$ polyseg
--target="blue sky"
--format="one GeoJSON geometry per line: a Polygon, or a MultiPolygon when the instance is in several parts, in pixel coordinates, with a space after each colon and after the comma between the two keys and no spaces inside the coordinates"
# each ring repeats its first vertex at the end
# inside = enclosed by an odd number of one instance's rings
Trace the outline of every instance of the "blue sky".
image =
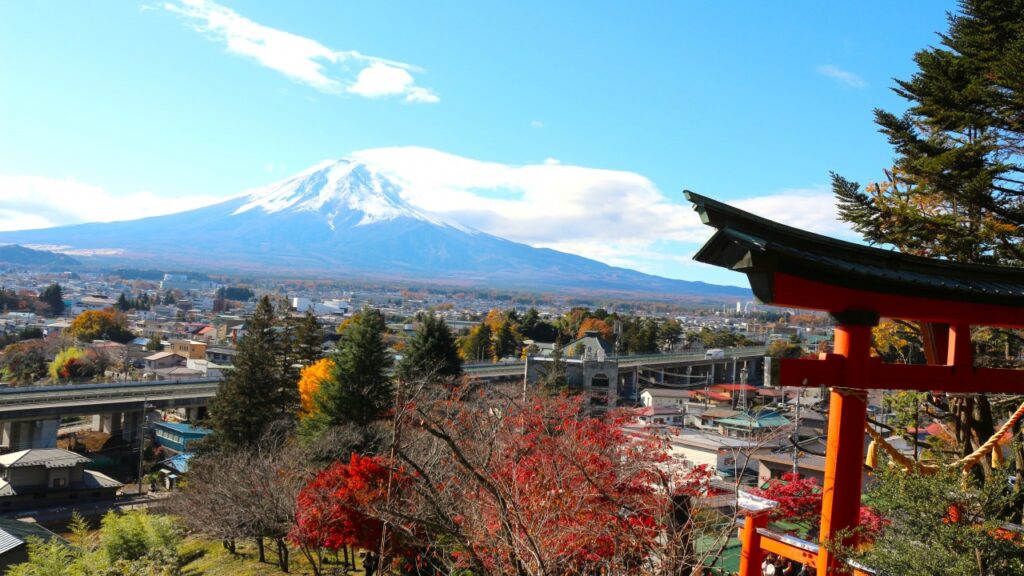
{"type": "Polygon", "coordinates": [[[670,277],[743,285],[743,277],[689,262],[690,256],[709,232],[698,225],[679,193],[685,187],[815,231],[849,236],[837,221],[827,187],[829,169],[862,181],[879,177],[893,155],[871,120],[874,106],[898,111],[904,105],[890,90],[893,77],[910,77],[913,52],[936,42],[954,2],[412,2],[172,2],[3,2],[0,10],[0,230],[126,218],[190,208],[286,177],[324,159],[354,154],[386,163],[405,178],[413,202],[485,230],[670,277]]]}

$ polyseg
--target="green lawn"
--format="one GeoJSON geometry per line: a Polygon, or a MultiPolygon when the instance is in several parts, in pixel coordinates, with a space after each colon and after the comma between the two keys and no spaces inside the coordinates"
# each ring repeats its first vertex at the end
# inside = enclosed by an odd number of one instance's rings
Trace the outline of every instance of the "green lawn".
{"type": "MultiPolygon", "coordinates": [[[[237,542],[237,555],[231,555],[220,542],[196,537],[188,537],[179,548],[180,556],[188,561],[182,568],[183,576],[254,576],[283,574],[277,567],[276,545],[268,540],[266,548],[266,557],[269,563],[259,563],[255,542],[237,542]]],[[[290,573],[295,575],[312,574],[309,563],[299,550],[292,548],[290,552],[290,573]]],[[[346,574],[339,565],[331,563],[324,566],[324,574],[346,574]]],[[[361,565],[358,570],[347,572],[347,574],[362,575],[361,565]]]]}

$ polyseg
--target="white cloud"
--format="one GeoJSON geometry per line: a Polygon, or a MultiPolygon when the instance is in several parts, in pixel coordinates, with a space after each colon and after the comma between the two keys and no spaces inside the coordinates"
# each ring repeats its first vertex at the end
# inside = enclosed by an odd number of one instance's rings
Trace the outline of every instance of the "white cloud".
{"type": "Polygon", "coordinates": [[[283,74],[293,80],[329,94],[349,93],[372,98],[384,96],[404,96],[406,102],[433,103],[439,102],[439,98],[428,89],[416,86],[412,73],[422,71],[417,66],[366,55],[353,51],[336,51],[313,39],[262,25],[210,0],[178,0],[161,4],[163,9],[181,16],[198,32],[206,34],[225,45],[227,51],[253,59],[262,65],[283,74]]]}
{"type": "Polygon", "coordinates": [[[844,85],[853,88],[864,88],[868,85],[865,80],[856,74],[834,65],[821,65],[816,68],[818,73],[831,78],[844,85]]]}
{"type": "Polygon", "coordinates": [[[774,194],[728,202],[733,206],[765,218],[797,228],[820,234],[851,240],[857,239],[849,224],[839,219],[836,198],[828,187],[823,186],[811,188],[784,190],[774,194]]]}
{"type": "Polygon", "coordinates": [[[531,127],[538,129],[544,128],[544,122],[539,120],[532,120],[530,123],[531,127]]]}
{"type": "Polygon", "coordinates": [[[221,198],[202,196],[188,196],[168,198],[144,191],[117,197],[100,187],[72,180],[35,176],[0,175],[0,231],[40,228],[89,222],[103,222],[134,219],[189,210],[225,200],[221,198]]]}
{"type": "MultiPolygon", "coordinates": [[[[351,155],[372,163],[403,184],[403,196],[416,206],[472,228],[539,247],[547,247],[596,259],[611,264],[664,273],[671,267],[677,268],[690,259],[692,251],[713,233],[681,197],[672,202],[646,177],[632,172],[564,165],[550,159],[543,163],[518,166],[480,161],[415,146],[364,150],[351,155]]],[[[753,213],[811,230],[838,236],[845,228],[835,220],[835,202],[825,188],[791,191],[729,202],[753,213]]]]}
{"type": "Polygon", "coordinates": [[[407,92],[414,82],[412,75],[405,69],[378,62],[376,62],[360,71],[354,84],[348,87],[348,92],[371,98],[401,94],[407,92]]]}

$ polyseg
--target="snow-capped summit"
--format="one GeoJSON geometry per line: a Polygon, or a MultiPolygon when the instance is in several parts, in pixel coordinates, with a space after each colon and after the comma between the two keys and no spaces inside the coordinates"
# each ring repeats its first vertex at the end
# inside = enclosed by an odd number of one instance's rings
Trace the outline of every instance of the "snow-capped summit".
{"type": "Polygon", "coordinates": [[[322,215],[330,228],[335,229],[335,220],[358,226],[404,218],[427,221],[434,224],[462,229],[463,227],[412,206],[402,198],[400,186],[366,162],[346,158],[323,162],[292,176],[267,186],[248,191],[244,196],[245,203],[231,214],[236,215],[258,209],[268,214],[289,210],[314,212],[322,215]]]}
{"type": "MultiPolygon", "coordinates": [[[[506,287],[532,290],[603,290],[634,293],[723,295],[749,299],[749,290],[658,278],[548,249],[536,248],[463,227],[410,205],[402,196],[403,188],[370,160],[345,158],[324,162],[278,182],[243,193],[220,203],[179,213],[130,221],[84,224],[47,229],[0,232],[0,243],[56,244],[103,255],[104,264],[158,266],[163,268],[219,272],[243,271],[248,273],[429,280],[467,286],[506,287]]],[[[92,265],[102,265],[96,255],[92,265]]]]}

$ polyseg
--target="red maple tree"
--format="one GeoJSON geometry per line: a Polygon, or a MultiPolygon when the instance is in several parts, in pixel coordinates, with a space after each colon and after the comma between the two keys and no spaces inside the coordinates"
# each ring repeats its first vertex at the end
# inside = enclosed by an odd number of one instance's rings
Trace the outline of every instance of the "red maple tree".
{"type": "Polygon", "coordinates": [[[380,546],[384,523],[370,512],[380,503],[386,500],[390,482],[393,487],[401,482],[399,474],[387,466],[384,458],[365,456],[353,453],[348,463],[338,462],[318,474],[302,489],[297,497],[295,525],[289,534],[289,540],[298,546],[311,562],[317,575],[322,562],[320,553],[323,549],[336,551],[344,547],[352,547],[375,551],[380,546]]]}
{"type": "MultiPolygon", "coordinates": [[[[798,522],[807,522],[812,533],[819,525],[822,509],[822,491],[815,478],[803,477],[794,473],[786,473],[779,479],[770,479],[765,489],[751,490],[757,495],[777,502],[778,506],[772,513],[772,520],[788,520],[798,522]]],[[[869,539],[883,529],[886,522],[873,508],[861,505],[859,513],[859,525],[862,539],[869,539]]]]}

